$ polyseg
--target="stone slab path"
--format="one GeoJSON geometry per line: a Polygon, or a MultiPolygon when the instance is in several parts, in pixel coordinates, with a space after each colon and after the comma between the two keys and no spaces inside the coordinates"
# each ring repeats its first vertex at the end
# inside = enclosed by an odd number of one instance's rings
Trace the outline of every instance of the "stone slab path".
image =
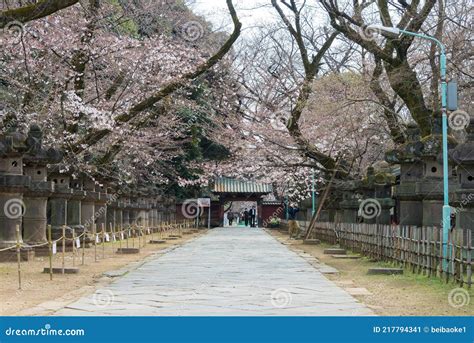
{"type": "Polygon", "coordinates": [[[339,315],[346,316],[373,315],[372,311],[363,305],[341,288],[330,281],[307,261],[261,229],[227,228],[214,229],[194,240],[149,261],[91,295],[82,298],[55,313],[55,315],[74,316],[86,315],[177,316],[325,316],[339,315]]]}

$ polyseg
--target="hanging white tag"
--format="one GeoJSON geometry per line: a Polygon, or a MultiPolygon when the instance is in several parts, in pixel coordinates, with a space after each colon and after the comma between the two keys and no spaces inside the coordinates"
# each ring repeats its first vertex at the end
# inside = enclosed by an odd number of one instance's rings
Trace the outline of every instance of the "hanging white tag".
{"type": "Polygon", "coordinates": [[[151,232],[151,231],[148,227],[147,231],[149,235],[151,232]]]}
{"type": "Polygon", "coordinates": [[[108,243],[110,241],[110,237],[108,233],[105,233],[105,238],[108,243]]]}
{"type": "Polygon", "coordinates": [[[121,237],[121,240],[124,240],[124,236],[123,232],[120,233],[121,237]]]}
{"type": "Polygon", "coordinates": [[[53,242],[52,245],[52,253],[53,255],[57,253],[57,242],[53,242]]]}
{"type": "Polygon", "coordinates": [[[76,238],[76,247],[79,248],[81,247],[80,240],[79,238],[76,238]]]}
{"type": "Polygon", "coordinates": [[[114,242],[116,241],[116,237],[115,234],[112,234],[112,238],[114,242]]]}
{"type": "Polygon", "coordinates": [[[98,243],[100,242],[99,237],[100,236],[96,235],[95,242],[98,243]]]}

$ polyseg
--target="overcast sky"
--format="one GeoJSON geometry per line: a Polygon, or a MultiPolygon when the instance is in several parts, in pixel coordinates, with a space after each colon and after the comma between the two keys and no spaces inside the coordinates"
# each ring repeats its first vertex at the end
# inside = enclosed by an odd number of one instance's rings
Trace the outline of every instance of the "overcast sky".
{"type": "MultiPolygon", "coordinates": [[[[234,0],[234,5],[245,30],[249,29],[253,26],[262,24],[273,20],[275,14],[269,6],[270,1],[266,0],[234,0]]],[[[218,30],[225,28],[228,30],[232,30],[231,20],[230,17],[225,0],[193,0],[190,5],[194,12],[205,17],[209,21],[213,24],[215,29],[218,30]]]]}

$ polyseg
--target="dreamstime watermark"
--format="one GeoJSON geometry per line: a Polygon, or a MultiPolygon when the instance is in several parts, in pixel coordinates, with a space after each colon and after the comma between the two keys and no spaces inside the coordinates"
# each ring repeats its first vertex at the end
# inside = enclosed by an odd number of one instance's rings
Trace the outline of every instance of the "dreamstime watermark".
{"type": "Polygon", "coordinates": [[[280,216],[284,211],[284,206],[279,206],[272,214],[272,215],[263,220],[262,225],[264,227],[265,227],[270,223],[273,218],[280,218],[280,216]]]}
{"type": "Polygon", "coordinates": [[[5,335],[8,336],[85,336],[85,329],[53,329],[50,324],[45,324],[43,328],[35,329],[17,329],[10,327],[5,330],[5,335]]]}
{"type": "MultiPolygon", "coordinates": [[[[451,217],[455,217],[458,213],[462,212],[465,206],[469,204],[473,199],[474,201],[474,193],[469,193],[467,196],[463,197],[462,201],[460,202],[460,206],[458,207],[451,207],[451,213],[450,211],[451,217]]],[[[444,220],[442,219],[440,223],[440,226],[442,227],[446,226],[444,224],[444,220]]]]}
{"type": "Polygon", "coordinates": [[[194,42],[198,40],[203,37],[204,33],[204,29],[201,23],[197,21],[191,20],[179,25],[179,31],[183,39],[190,42],[194,42]]]}
{"type": "Polygon", "coordinates": [[[365,219],[372,219],[378,217],[381,213],[381,205],[379,201],[375,199],[371,198],[362,201],[359,206],[359,215],[363,217],[365,219]]]}
{"type": "Polygon", "coordinates": [[[470,295],[468,291],[462,288],[458,287],[451,290],[448,295],[448,302],[451,307],[456,308],[460,308],[469,305],[470,301],[470,295]]]}
{"type": "Polygon", "coordinates": [[[7,218],[12,219],[17,219],[23,216],[25,212],[25,205],[22,199],[17,198],[14,198],[7,200],[4,205],[4,213],[7,218]]]}
{"type": "Polygon", "coordinates": [[[457,110],[452,112],[451,112],[448,119],[449,125],[450,128],[454,130],[462,130],[466,128],[469,125],[470,121],[470,115],[466,112],[462,110],[457,110]]]}
{"type": "Polygon", "coordinates": [[[115,297],[114,293],[110,290],[99,290],[94,293],[92,299],[95,306],[102,308],[107,307],[113,304],[115,299],[115,297]]]}
{"type": "Polygon", "coordinates": [[[111,205],[112,203],[117,202],[122,193],[121,189],[116,193],[111,195],[106,202],[105,205],[101,206],[98,211],[95,211],[93,216],[85,221],[83,225],[86,227],[91,227],[95,223],[97,219],[105,215],[106,215],[107,207],[111,205]]]}
{"type": "Polygon", "coordinates": [[[284,308],[289,306],[292,302],[292,296],[290,292],[286,289],[282,288],[280,288],[273,291],[272,290],[271,297],[271,302],[274,307],[279,308],[284,308]]]}
{"type": "Polygon", "coordinates": [[[26,27],[24,24],[19,21],[14,20],[16,21],[11,21],[6,24],[3,29],[3,32],[5,35],[14,37],[14,39],[13,44],[16,45],[20,43],[24,34],[26,27]]]}
{"type": "Polygon", "coordinates": [[[364,26],[366,27],[357,27],[356,30],[362,39],[368,41],[374,41],[378,35],[379,36],[381,33],[381,31],[380,30],[376,28],[370,27],[364,26]]]}
{"type": "Polygon", "coordinates": [[[199,203],[198,199],[187,199],[182,203],[181,210],[182,214],[185,218],[190,219],[194,219],[198,217],[201,211],[201,207],[199,203]]]}
{"type": "Polygon", "coordinates": [[[270,124],[272,128],[279,131],[283,131],[287,129],[288,123],[287,115],[282,111],[278,111],[276,112],[272,112],[269,116],[270,124]]]}

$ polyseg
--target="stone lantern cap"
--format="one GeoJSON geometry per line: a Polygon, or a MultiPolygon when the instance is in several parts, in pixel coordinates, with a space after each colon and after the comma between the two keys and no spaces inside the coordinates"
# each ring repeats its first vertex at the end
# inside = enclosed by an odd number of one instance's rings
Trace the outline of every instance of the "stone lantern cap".
{"type": "Polygon", "coordinates": [[[467,137],[466,142],[460,144],[450,151],[450,156],[453,161],[458,165],[462,164],[467,165],[474,165],[474,117],[471,117],[469,125],[466,129],[467,133],[468,133],[467,137]]]}
{"type": "Polygon", "coordinates": [[[75,200],[82,200],[86,198],[87,193],[83,188],[82,179],[78,178],[76,178],[70,180],[70,187],[72,190],[72,199],[75,200]]]}
{"type": "Polygon", "coordinates": [[[71,198],[73,194],[73,190],[71,189],[69,184],[70,176],[64,173],[62,173],[58,171],[55,171],[50,173],[49,178],[54,184],[54,192],[52,196],[54,197],[58,197],[70,199],[71,198]]]}
{"type": "Polygon", "coordinates": [[[26,139],[26,143],[27,149],[25,153],[24,160],[27,164],[38,166],[45,166],[48,164],[56,164],[61,162],[63,158],[63,153],[61,150],[53,148],[52,147],[48,148],[43,147],[43,133],[40,127],[36,124],[32,124],[28,132],[26,139]]]}
{"type": "Polygon", "coordinates": [[[375,164],[367,168],[366,177],[361,180],[360,187],[364,189],[371,189],[377,186],[388,186],[394,184],[396,177],[392,174],[390,170],[387,161],[379,164],[375,164]]]}
{"type": "Polygon", "coordinates": [[[0,157],[17,157],[21,156],[28,150],[28,146],[26,144],[26,136],[22,133],[18,132],[15,127],[11,127],[10,130],[0,135],[0,157]]]}
{"type": "MultiPolygon", "coordinates": [[[[443,139],[442,134],[432,134],[428,136],[422,138],[423,148],[421,152],[421,157],[425,159],[437,159],[442,152],[442,141],[443,139]]],[[[453,136],[449,135],[448,138],[448,149],[452,149],[456,146],[457,142],[453,136]]]]}
{"type": "Polygon", "coordinates": [[[385,157],[385,161],[392,164],[405,163],[409,163],[418,160],[421,155],[423,147],[423,143],[421,141],[419,126],[415,123],[409,123],[406,127],[405,134],[406,132],[406,142],[402,144],[395,149],[386,152],[385,157]]]}
{"type": "Polygon", "coordinates": [[[23,191],[31,184],[31,177],[29,176],[23,175],[23,164],[22,157],[27,150],[26,140],[26,136],[16,130],[16,126],[12,126],[9,131],[0,135],[0,157],[6,160],[1,160],[0,169],[0,190],[3,192],[14,192],[23,191]]]}

